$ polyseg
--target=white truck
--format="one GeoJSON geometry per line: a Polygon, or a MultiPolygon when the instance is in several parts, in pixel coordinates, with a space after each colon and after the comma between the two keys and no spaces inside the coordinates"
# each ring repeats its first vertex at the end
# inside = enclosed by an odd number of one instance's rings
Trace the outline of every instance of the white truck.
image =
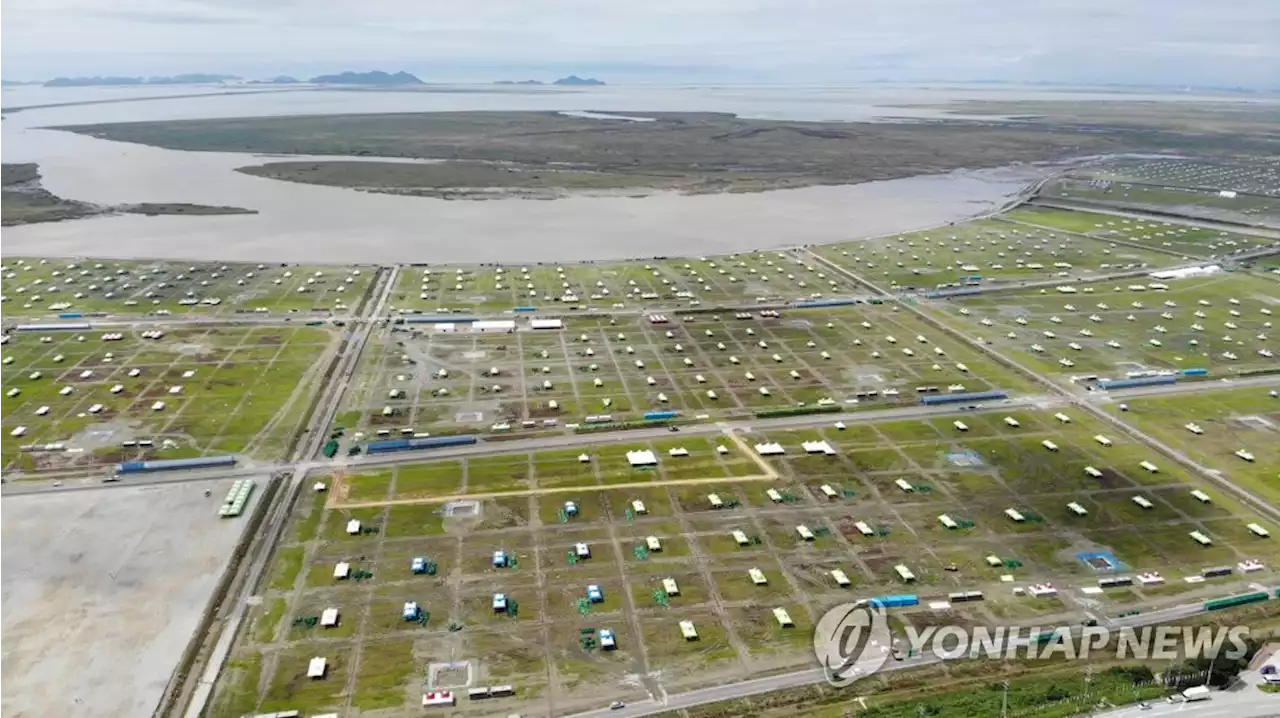
{"type": "Polygon", "coordinates": [[[1191,702],[1211,699],[1210,690],[1206,685],[1189,687],[1183,691],[1182,695],[1184,702],[1191,702]]]}

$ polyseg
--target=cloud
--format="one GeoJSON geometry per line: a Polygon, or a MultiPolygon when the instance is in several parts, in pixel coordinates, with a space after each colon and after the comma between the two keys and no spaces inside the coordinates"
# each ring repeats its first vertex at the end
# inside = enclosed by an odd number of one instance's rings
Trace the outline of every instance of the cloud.
{"type": "Polygon", "coordinates": [[[404,68],[434,79],[485,79],[484,67],[577,67],[588,73],[596,66],[651,67],[654,79],[728,81],[744,75],[774,81],[855,82],[868,79],[975,79],[1238,84],[1272,84],[1280,72],[1280,3],[1270,0],[1233,0],[1228,4],[1188,0],[988,0],[977,2],[937,0],[478,0],[471,2],[383,0],[113,0],[106,10],[100,0],[7,0],[1,49],[7,77],[61,74],[162,74],[197,71],[268,75],[304,66],[324,70],[357,67],[404,68]],[[672,68],[700,68],[692,78],[672,68]]]}
{"type": "Polygon", "coordinates": [[[172,12],[149,12],[118,10],[99,10],[87,14],[88,17],[95,17],[101,19],[122,21],[132,23],[167,25],[241,25],[253,22],[245,18],[212,16],[206,15],[172,12]]]}

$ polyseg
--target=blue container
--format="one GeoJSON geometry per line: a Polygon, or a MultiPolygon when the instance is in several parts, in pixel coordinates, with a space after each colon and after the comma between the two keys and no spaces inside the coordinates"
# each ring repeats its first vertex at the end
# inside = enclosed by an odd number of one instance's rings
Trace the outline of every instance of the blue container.
{"type": "Polygon", "coordinates": [[[529,312],[536,312],[537,308],[533,306],[520,306],[513,309],[514,312],[522,313],[529,312]]]}
{"type": "Polygon", "coordinates": [[[989,391],[985,392],[978,392],[954,394],[940,394],[921,397],[921,403],[925,405],[940,405],[952,403],[959,403],[1003,399],[1007,398],[1007,393],[1000,391],[989,391]]]}
{"type": "Polygon", "coordinates": [[[377,441],[368,443],[365,448],[366,452],[370,454],[391,452],[395,451],[406,450],[410,448],[409,440],[405,439],[397,439],[393,440],[377,441]]]}
{"type": "Polygon", "coordinates": [[[958,296],[979,295],[983,293],[983,289],[979,288],[969,288],[963,289],[939,290],[925,293],[925,298],[944,298],[958,296]]]}
{"type": "Polygon", "coordinates": [[[370,442],[365,446],[365,451],[370,454],[374,454],[410,450],[418,450],[476,444],[478,439],[474,436],[446,436],[411,439],[400,439],[370,442]]]}
{"type": "Polygon", "coordinates": [[[404,318],[405,323],[471,323],[479,320],[479,317],[474,316],[452,315],[414,315],[404,318]]]}
{"type": "Polygon", "coordinates": [[[423,449],[476,444],[478,441],[475,436],[444,436],[440,437],[433,437],[410,439],[408,441],[410,448],[417,449],[423,449]]]}
{"type": "Polygon", "coordinates": [[[1176,377],[1171,375],[1162,375],[1158,376],[1140,377],[1127,379],[1105,380],[1101,380],[1097,383],[1100,389],[1119,389],[1146,386],[1161,385],[1168,385],[1176,383],[1176,377]]]}
{"type": "Polygon", "coordinates": [[[235,466],[235,456],[224,456],[181,459],[124,462],[116,466],[116,473],[122,474],[171,470],[235,466]]]}
{"type": "Polygon", "coordinates": [[[82,318],[83,314],[79,312],[67,312],[63,313],[60,313],[57,315],[59,319],[75,319],[82,318]]]}
{"type": "Polygon", "coordinates": [[[881,606],[887,608],[906,607],[918,605],[919,600],[917,595],[890,595],[871,599],[871,604],[881,606]]]}
{"type": "Polygon", "coordinates": [[[662,411],[653,411],[645,412],[643,416],[644,420],[655,420],[675,418],[678,414],[676,411],[670,410],[666,410],[662,411]]]}
{"type": "Polygon", "coordinates": [[[853,305],[859,303],[854,299],[831,299],[827,300],[807,300],[795,302],[791,305],[797,308],[809,308],[838,306],[853,305]]]}
{"type": "Polygon", "coordinates": [[[1182,374],[1186,376],[1203,376],[1208,375],[1208,370],[1204,368],[1193,368],[1189,369],[1182,370],[1182,374]]]}

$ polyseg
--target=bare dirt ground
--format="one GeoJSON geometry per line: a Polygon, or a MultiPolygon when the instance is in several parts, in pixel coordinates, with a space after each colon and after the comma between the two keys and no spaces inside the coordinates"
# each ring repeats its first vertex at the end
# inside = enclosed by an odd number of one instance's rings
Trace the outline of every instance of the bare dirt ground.
{"type": "Polygon", "coordinates": [[[209,481],[11,497],[2,502],[2,594],[3,632],[2,669],[6,683],[0,710],[7,717],[118,716],[150,716],[195,627],[245,521],[218,519],[217,508],[231,480],[209,481]]]}

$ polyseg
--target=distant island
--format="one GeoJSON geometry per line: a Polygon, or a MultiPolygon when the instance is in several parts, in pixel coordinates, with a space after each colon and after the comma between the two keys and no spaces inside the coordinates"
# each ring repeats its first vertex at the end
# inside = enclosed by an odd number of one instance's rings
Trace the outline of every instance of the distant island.
{"type": "Polygon", "coordinates": [[[267,84],[271,85],[276,84],[296,84],[302,81],[293,77],[285,75],[281,75],[273,78],[262,80],[251,80],[246,84],[257,85],[267,84]]]}
{"type": "Polygon", "coordinates": [[[604,86],[606,83],[595,78],[582,78],[575,75],[571,75],[554,81],[553,85],[568,86],[604,86]]]}
{"type": "MultiPolygon", "coordinates": [[[[595,78],[582,78],[575,75],[571,75],[556,80],[549,84],[563,86],[601,86],[607,83],[595,78]]],[[[538,86],[548,84],[538,80],[528,79],[519,81],[511,80],[502,80],[494,82],[495,85],[534,85],[538,86]]]]}
{"type": "Polygon", "coordinates": [[[192,73],[172,76],[138,77],[97,76],[91,77],[58,77],[43,83],[43,87],[125,86],[144,85],[199,84],[219,83],[240,80],[240,77],[231,75],[192,73]]]}
{"type": "Polygon", "coordinates": [[[425,84],[422,80],[412,74],[402,71],[392,74],[381,71],[376,71],[361,73],[347,71],[339,74],[322,75],[311,78],[309,82],[316,84],[327,84],[373,86],[389,86],[420,85],[425,84]]]}

